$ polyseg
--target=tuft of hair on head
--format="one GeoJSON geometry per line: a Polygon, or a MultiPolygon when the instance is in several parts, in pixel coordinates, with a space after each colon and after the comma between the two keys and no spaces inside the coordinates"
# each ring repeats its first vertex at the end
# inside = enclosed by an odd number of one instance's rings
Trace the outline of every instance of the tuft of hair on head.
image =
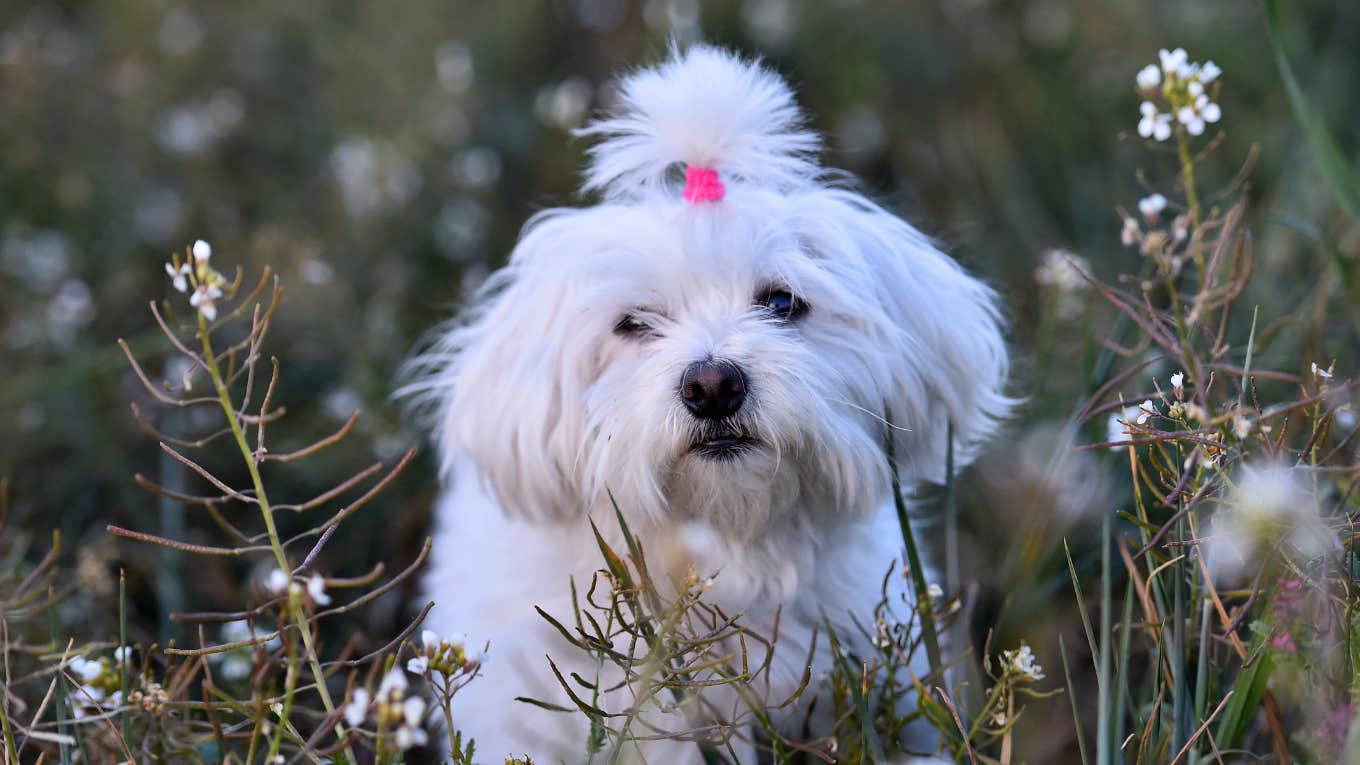
{"type": "Polygon", "coordinates": [[[815,160],[821,141],[808,129],[786,81],[759,63],[708,45],[695,45],[683,50],[673,44],[668,59],[658,66],[634,72],[620,83],[620,109],[578,131],[578,135],[601,137],[601,141],[589,150],[589,164],[583,188],[615,199],[667,193],[668,172],[677,164],[716,170],[724,182],[733,180],[782,192],[814,182],[821,172],[815,160]]]}

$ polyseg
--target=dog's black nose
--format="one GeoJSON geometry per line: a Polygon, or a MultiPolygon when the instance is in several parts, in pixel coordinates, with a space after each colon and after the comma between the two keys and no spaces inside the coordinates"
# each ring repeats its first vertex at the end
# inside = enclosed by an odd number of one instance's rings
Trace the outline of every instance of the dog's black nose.
{"type": "Polygon", "coordinates": [[[680,384],[680,395],[685,405],[694,416],[701,419],[722,419],[734,415],[741,407],[746,397],[746,381],[740,368],[730,362],[710,360],[692,363],[683,373],[680,384]]]}

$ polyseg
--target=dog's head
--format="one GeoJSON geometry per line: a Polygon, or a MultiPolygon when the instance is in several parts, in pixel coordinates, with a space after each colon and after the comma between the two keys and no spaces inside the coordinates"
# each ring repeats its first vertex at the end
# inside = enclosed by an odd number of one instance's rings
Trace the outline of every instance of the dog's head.
{"type": "Polygon", "coordinates": [[[768,523],[866,511],[883,496],[888,484],[886,440],[890,432],[905,482],[943,476],[948,427],[953,426],[958,464],[964,464],[1011,403],[1002,392],[1008,364],[993,294],[909,225],[854,192],[830,182],[813,161],[818,139],[805,130],[789,89],[775,74],[716,49],[696,46],[623,81],[621,111],[582,131],[598,138],[585,186],[604,198],[596,206],[548,211],[531,220],[505,268],[493,275],[476,304],[423,360],[429,376],[420,384],[439,404],[437,435],[447,463],[464,455],[479,467],[507,511],[542,517],[573,515],[616,498],[624,512],[705,522],[739,535],[759,533],[768,523]]]}

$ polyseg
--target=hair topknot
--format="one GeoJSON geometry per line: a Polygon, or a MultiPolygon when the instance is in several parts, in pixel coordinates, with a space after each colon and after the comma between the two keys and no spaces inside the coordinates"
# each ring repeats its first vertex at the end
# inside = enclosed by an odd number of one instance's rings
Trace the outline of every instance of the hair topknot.
{"type": "Polygon", "coordinates": [[[632,73],[621,82],[619,110],[578,132],[603,139],[590,149],[584,188],[613,199],[665,192],[668,171],[675,163],[714,169],[725,179],[784,191],[814,181],[820,172],[814,159],[820,145],[817,135],[809,130],[785,80],[757,63],[712,46],[694,45],[684,50],[672,46],[668,59],[661,65],[632,73]]]}

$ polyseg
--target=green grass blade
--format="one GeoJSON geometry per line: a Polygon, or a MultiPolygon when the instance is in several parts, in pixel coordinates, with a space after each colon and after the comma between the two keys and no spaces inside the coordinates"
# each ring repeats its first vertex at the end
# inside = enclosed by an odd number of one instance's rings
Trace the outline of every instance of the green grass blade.
{"type": "Polygon", "coordinates": [[[1360,182],[1317,111],[1313,108],[1296,78],[1284,48],[1277,0],[1263,0],[1267,30],[1273,53],[1295,117],[1303,130],[1314,161],[1335,201],[1352,217],[1360,217],[1360,182]]]}
{"type": "Polygon", "coordinates": [[[1074,726],[1080,754],[1082,765],[1089,765],[1089,760],[1077,704],[1077,699],[1069,668],[1069,664],[1064,642],[1061,635],[1059,635],[1060,654],[1062,661],[1068,696],[1071,704],[1074,726]]]}
{"type": "Polygon", "coordinates": [[[1220,751],[1237,747],[1253,720],[1269,679],[1274,669],[1274,664],[1269,652],[1260,650],[1262,639],[1258,638],[1254,643],[1252,651],[1248,654],[1250,663],[1241,670],[1234,684],[1234,694],[1221,718],[1214,738],[1216,745],[1220,751]],[[1250,661],[1251,656],[1256,656],[1255,661],[1250,661]]]}

